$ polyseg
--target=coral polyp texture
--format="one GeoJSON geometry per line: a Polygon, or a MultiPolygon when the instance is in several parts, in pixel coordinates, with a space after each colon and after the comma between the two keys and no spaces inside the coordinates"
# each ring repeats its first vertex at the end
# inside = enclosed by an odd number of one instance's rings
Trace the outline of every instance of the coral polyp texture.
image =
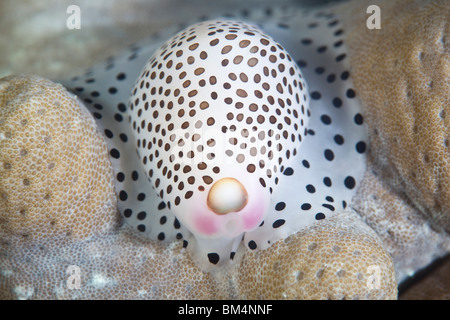
{"type": "Polygon", "coordinates": [[[83,239],[112,228],[117,221],[117,203],[113,182],[112,170],[104,138],[99,131],[92,116],[77,98],[71,94],[61,85],[36,76],[8,76],[0,80],[0,235],[3,241],[15,237],[22,237],[22,241],[39,241],[51,237],[57,237],[61,239],[83,239]]]}
{"type": "Polygon", "coordinates": [[[353,80],[360,95],[370,136],[370,149],[368,153],[368,168],[352,205],[369,225],[378,233],[394,260],[398,281],[401,281],[450,251],[449,227],[450,211],[450,156],[448,143],[450,135],[449,111],[450,99],[450,55],[448,22],[450,11],[447,1],[381,1],[379,5],[382,11],[383,23],[380,31],[357,27],[368,17],[361,13],[371,4],[369,0],[344,5],[338,9],[348,30],[347,42],[353,71],[353,80]]]}
{"type": "MultiPolygon", "coordinates": [[[[374,32],[365,28],[350,27],[348,45],[353,67],[353,80],[361,93],[360,97],[366,112],[366,121],[370,129],[371,159],[381,171],[387,183],[396,191],[405,195],[413,204],[430,222],[435,229],[450,232],[450,84],[449,80],[450,68],[449,20],[450,8],[447,1],[430,1],[426,5],[421,1],[408,0],[396,2],[382,1],[382,10],[384,23],[381,29],[374,32]]],[[[355,14],[350,19],[350,15],[346,22],[355,26],[365,21],[363,16],[355,14]]]]}
{"type": "Polygon", "coordinates": [[[354,212],[345,211],[322,222],[307,227],[283,240],[277,242],[267,250],[255,252],[248,252],[239,266],[239,273],[232,276],[236,288],[227,288],[237,291],[240,299],[331,299],[335,300],[352,299],[395,299],[397,295],[397,290],[393,265],[389,253],[385,250],[381,241],[375,232],[368,227],[354,212]]]}
{"type": "Polygon", "coordinates": [[[5,299],[238,299],[396,299],[397,291],[391,258],[374,232],[354,213],[346,212],[314,226],[308,227],[295,235],[280,241],[264,251],[245,253],[237,265],[217,273],[210,273],[200,270],[187,253],[181,242],[166,244],[156,242],[137,234],[128,228],[123,228],[117,233],[112,233],[82,241],[62,245],[50,242],[45,245],[31,247],[21,244],[16,247],[2,247],[6,259],[2,260],[2,282],[0,298],[5,299]],[[79,267],[80,285],[78,289],[70,286],[72,272],[67,272],[72,265],[79,267]]]}
{"type": "Polygon", "coordinates": [[[165,31],[82,74],[60,82],[65,86],[34,76],[10,76],[0,80],[0,236],[0,299],[397,299],[397,284],[450,250],[448,231],[448,100],[449,48],[446,39],[449,10],[443,1],[379,1],[383,13],[382,30],[367,30],[366,25],[368,2],[357,1],[307,11],[300,7],[245,10],[225,19],[220,17],[165,31]],[[417,35],[410,32],[413,20],[417,35]]]}

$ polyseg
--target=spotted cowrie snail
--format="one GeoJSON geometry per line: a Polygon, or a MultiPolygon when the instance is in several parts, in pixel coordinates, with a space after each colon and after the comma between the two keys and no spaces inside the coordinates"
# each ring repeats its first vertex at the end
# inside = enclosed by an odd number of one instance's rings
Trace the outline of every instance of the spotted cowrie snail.
{"type": "Polygon", "coordinates": [[[348,206],[364,173],[367,135],[361,105],[353,89],[341,24],[331,16],[298,12],[291,16],[275,14],[268,19],[252,16],[256,24],[226,19],[205,21],[174,32],[167,30],[166,35],[150,38],[150,42],[131,47],[128,51],[90,69],[85,75],[73,78],[67,85],[84,101],[105,134],[115,174],[119,209],[127,225],[153,240],[165,242],[181,240],[200,267],[222,266],[225,261],[235,261],[246,250],[262,250],[315,222],[325,219],[348,206]]]}
{"type": "Polygon", "coordinates": [[[138,152],[143,166],[157,192],[178,218],[192,233],[201,238],[234,238],[254,229],[263,221],[268,211],[270,195],[276,186],[281,167],[297,154],[309,119],[308,93],[300,71],[290,56],[281,45],[255,27],[244,23],[226,20],[201,22],[182,31],[165,43],[149,60],[136,82],[130,102],[130,115],[138,152]]]}

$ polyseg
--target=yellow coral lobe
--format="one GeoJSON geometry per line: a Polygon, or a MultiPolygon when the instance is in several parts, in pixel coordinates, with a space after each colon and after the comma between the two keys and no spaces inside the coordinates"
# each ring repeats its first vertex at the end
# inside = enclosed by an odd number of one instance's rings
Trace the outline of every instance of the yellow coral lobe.
{"type": "Polygon", "coordinates": [[[330,218],[307,227],[297,233],[275,243],[267,249],[259,252],[246,251],[241,263],[228,279],[221,279],[220,292],[224,298],[234,293],[241,299],[294,299],[305,300],[328,299],[397,299],[397,290],[394,269],[391,257],[374,231],[369,228],[355,212],[342,212],[330,218]]]}
{"type": "Polygon", "coordinates": [[[340,8],[348,29],[347,44],[352,67],[353,80],[365,110],[365,118],[369,128],[371,146],[369,157],[382,172],[390,186],[396,191],[406,195],[429,221],[435,229],[450,232],[450,151],[449,147],[450,135],[450,57],[449,26],[450,8],[447,1],[442,0],[434,1],[410,0],[402,1],[386,1],[380,1],[382,25],[380,30],[371,30],[363,27],[367,18],[364,11],[371,1],[353,1],[349,5],[340,8]]]}
{"type": "Polygon", "coordinates": [[[50,237],[63,237],[81,239],[112,228],[117,222],[116,199],[113,184],[113,176],[105,141],[99,132],[92,117],[82,104],[61,85],[36,76],[17,75],[0,78],[0,234],[2,238],[18,236],[31,240],[40,240],[50,237]]]}

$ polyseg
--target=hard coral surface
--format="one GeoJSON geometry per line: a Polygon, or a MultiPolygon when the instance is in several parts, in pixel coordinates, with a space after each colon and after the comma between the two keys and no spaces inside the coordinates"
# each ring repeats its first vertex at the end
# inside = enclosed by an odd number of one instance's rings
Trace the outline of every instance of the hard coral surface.
{"type": "MultiPolygon", "coordinates": [[[[242,262],[238,267],[239,271],[231,275],[237,292],[240,299],[297,299],[303,300],[330,299],[397,299],[397,289],[393,264],[390,256],[385,250],[381,241],[377,236],[354,212],[347,211],[312,225],[285,239],[277,242],[266,250],[246,253],[242,262]]],[[[224,281],[219,288],[223,288],[224,281]]]]}
{"type": "Polygon", "coordinates": [[[392,261],[373,231],[362,223],[354,213],[343,213],[335,218],[321,222],[277,243],[258,254],[247,252],[231,268],[215,274],[202,271],[195,265],[180,242],[162,244],[142,237],[130,231],[129,227],[123,226],[117,231],[88,239],[61,244],[55,240],[44,243],[18,241],[10,244],[0,243],[1,256],[0,263],[0,298],[5,299],[239,299],[396,299],[397,291],[392,261]],[[66,273],[71,265],[79,266],[80,286],[76,288],[70,286],[72,272],[66,273]]]}
{"type": "Polygon", "coordinates": [[[371,1],[352,3],[343,18],[349,29],[347,40],[352,66],[353,79],[365,109],[370,138],[370,159],[381,172],[386,182],[393,190],[407,198],[427,219],[435,229],[450,232],[450,56],[449,29],[450,7],[447,1],[438,0],[434,1],[404,0],[406,1],[381,1],[377,3],[381,11],[381,29],[369,29],[364,27],[367,17],[365,10],[371,1]]]}
{"type": "Polygon", "coordinates": [[[450,155],[448,141],[450,136],[448,115],[450,102],[450,47],[448,42],[450,9],[445,1],[352,1],[335,8],[348,29],[346,41],[352,68],[353,81],[364,108],[366,122],[369,128],[370,143],[366,174],[353,200],[352,206],[370,227],[375,230],[393,259],[396,271],[397,281],[401,283],[438,258],[450,252],[449,222],[450,216],[450,155]],[[369,16],[365,9],[375,3],[380,9],[380,29],[369,29],[364,27],[369,16]]]}
{"type": "Polygon", "coordinates": [[[109,160],[105,142],[89,112],[79,102],[76,97],[68,93],[63,86],[39,77],[18,75],[5,77],[0,80],[0,234],[2,241],[7,241],[14,237],[20,237],[25,241],[39,241],[50,237],[83,239],[110,229],[117,223],[117,203],[113,183],[112,169],[109,160]]]}
{"type": "Polygon", "coordinates": [[[384,180],[379,171],[374,168],[373,164],[369,163],[366,173],[354,198],[352,206],[363,219],[365,223],[375,231],[392,258],[394,263],[397,281],[401,282],[411,276],[418,270],[428,265],[438,258],[450,251],[450,238],[446,233],[438,232],[432,228],[426,218],[420,214],[408,198],[392,189],[384,180]]]}
{"type": "Polygon", "coordinates": [[[13,242],[8,245],[0,244],[2,255],[0,262],[0,299],[210,299],[214,298],[214,289],[209,274],[199,270],[192,262],[182,246],[182,242],[165,245],[139,236],[124,225],[120,230],[88,239],[63,243],[52,240],[42,243],[13,242]],[[70,271],[70,266],[77,266],[78,270],[70,271]],[[79,287],[75,285],[79,275],[79,287]]]}

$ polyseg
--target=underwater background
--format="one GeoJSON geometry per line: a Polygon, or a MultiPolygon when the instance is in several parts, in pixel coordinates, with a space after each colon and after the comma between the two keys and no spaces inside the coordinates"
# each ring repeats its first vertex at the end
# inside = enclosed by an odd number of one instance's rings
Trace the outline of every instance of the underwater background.
{"type": "Polygon", "coordinates": [[[228,11],[244,10],[248,8],[275,5],[289,6],[294,3],[312,7],[326,3],[341,1],[319,0],[282,0],[278,1],[262,0],[245,0],[214,1],[196,0],[191,1],[175,0],[135,0],[125,1],[115,0],[107,1],[99,0],[91,1],[55,0],[23,1],[5,0],[0,3],[0,77],[13,73],[35,73],[48,78],[66,78],[67,74],[72,75],[93,65],[122,50],[125,46],[145,38],[155,32],[173,24],[186,23],[198,18],[228,11]],[[77,4],[81,10],[81,29],[69,30],[66,26],[66,21],[69,15],[66,11],[71,4],[77,4]]]}

